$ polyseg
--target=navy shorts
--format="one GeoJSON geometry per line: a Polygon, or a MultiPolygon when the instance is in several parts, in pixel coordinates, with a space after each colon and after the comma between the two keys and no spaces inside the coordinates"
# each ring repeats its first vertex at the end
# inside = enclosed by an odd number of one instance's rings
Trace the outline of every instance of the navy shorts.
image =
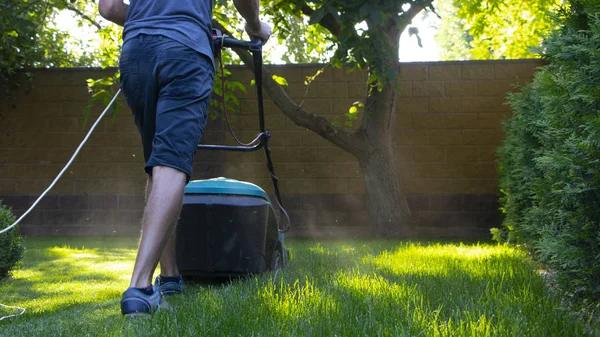
{"type": "Polygon", "coordinates": [[[121,89],[132,112],[135,123],[140,133],[144,152],[145,170],[150,175],[154,166],[167,166],[184,172],[189,182],[191,175],[194,156],[207,120],[207,115],[214,77],[214,68],[212,59],[170,38],[157,35],[139,35],[126,41],[123,46],[119,64],[121,89]]]}

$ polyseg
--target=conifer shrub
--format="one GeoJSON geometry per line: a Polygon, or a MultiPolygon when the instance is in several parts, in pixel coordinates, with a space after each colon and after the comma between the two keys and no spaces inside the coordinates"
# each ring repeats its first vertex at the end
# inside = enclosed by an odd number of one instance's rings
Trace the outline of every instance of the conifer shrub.
{"type": "Polygon", "coordinates": [[[579,302],[598,307],[600,297],[600,0],[573,1],[560,12],[560,28],[544,41],[544,58],[549,62],[537,72],[533,81],[508,98],[514,114],[505,124],[505,139],[499,151],[501,203],[504,214],[503,228],[494,232],[495,237],[527,245],[533,252],[537,259],[555,272],[560,289],[579,302]]]}
{"type": "MultiPolygon", "coordinates": [[[[7,232],[0,234],[0,279],[4,278],[9,275],[10,271],[17,267],[22,259],[25,249],[22,237],[19,233],[17,228],[13,228],[7,232]]],[[[0,230],[5,229],[16,221],[16,219],[10,208],[3,204],[0,199],[0,230]]]]}

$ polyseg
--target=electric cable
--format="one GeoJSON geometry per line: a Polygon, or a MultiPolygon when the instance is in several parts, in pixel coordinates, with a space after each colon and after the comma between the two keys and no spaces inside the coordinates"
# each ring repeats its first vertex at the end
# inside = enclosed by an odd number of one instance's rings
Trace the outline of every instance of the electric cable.
{"type": "Polygon", "coordinates": [[[73,155],[48,188],[44,191],[27,211],[23,214],[11,225],[4,229],[0,230],[0,234],[4,233],[15,227],[24,217],[28,215],[31,211],[41,200],[55,185],[72,163],[96,127],[99,122],[114,103],[121,91],[121,89],[119,89],[105,109],[100,115],[96,121],[92,126],[85,137],[76,150],[73,155]]]}
{"type": "MultiPolygon", "coordinates": [[[[0,235],[10,230],[16,226],[22,219],[30,213],[30,212],[41,200],[54,186],[62,176],[72,163],[100,121],[114,103],[119,95],[122,89],[119,89],[114,96],[102,113],[100,115],[96,121],[91,127],[87,134],[76,150],[73,155],[67,163],[47,189],[43,192],[27,211],[22,215],[11,225],[4,229],[0,231],[0,235]]],[[[25,308],[21,308],[16,306],[8,306],[0,303],[0,307],[5,308],[17,310],[19,311],[19,313],[0,317],[0,321],[10,318],[19,317],[25,313],[25,308]]]]}
{"type": "Polygon", "coordinates": [[[27,309],[15,306],[8,306],[0,303],[0,307],[7,309],[12,309],[17,310],[20,312],[16,314],[7,315],[2,317],[0,317],[0,321],[6,319],[20,316],[24,314],[26,310],[27,309]]]}
{"type": "MultiPolygon", "coordinates": [[[[234,139],[239,145],[244,146],[252,146],[259,142],[263,136],[264,132],[259,133],[254,140],[249,143],[244,143],[239,140],[235,134],[232,127],[229,119],[226,105],[225,92],[226,88],[225,85],[225,81],[224,64],[221,49],[218,54],[219,58],[221,77],[222,101],[223,109],[223,113],[230,133],[234,139]]],[[[223,35],[221,42],[221,48],[223,48],[223,44],[225,39],[228,35],[223,35]]]]}

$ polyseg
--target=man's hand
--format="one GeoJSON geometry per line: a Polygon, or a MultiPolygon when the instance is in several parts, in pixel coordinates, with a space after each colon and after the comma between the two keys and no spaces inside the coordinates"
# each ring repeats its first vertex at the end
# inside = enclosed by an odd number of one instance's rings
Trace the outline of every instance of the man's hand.
{"type": "Polygon", "coordinates": [[[251,38],[257,38],[261,39],[264,43],[268,40],[272,32],[271,26],[259,20],[260,0],[233,0],[235,6],[238,11],[241,15],[246,21],[245,29],[251,38]]]}
{"type": "Polygon", "coordinates": [[[258,20],[258,24],[253,24],[247,23],[245,27],[245,29],[248,34],[251,38],[257,38],[262,40],[263,44],[267,42],[272,33],[272,28],[266,23],[258,20]]]}

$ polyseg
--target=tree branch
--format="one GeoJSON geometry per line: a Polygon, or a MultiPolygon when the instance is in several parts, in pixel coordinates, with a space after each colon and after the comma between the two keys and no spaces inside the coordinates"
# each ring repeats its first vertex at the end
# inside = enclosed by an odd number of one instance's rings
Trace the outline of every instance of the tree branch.
{"type": "Polygon", "coordinates": [[[67,9],[72,11],[74,12],[84,19],[88,21],[99,30],[103,29],[102,25],[101,25],[96,21],[71,4],[67,4],[66,7],[67,9]]]}
{"type": "MultiPolygon", "coordinates": [[[[272,79],[272,74],[267,68],[263,66],[263,87],[283,114],[289,118],[297,125],[309,129],[330,142],[355,155],[359,144],[355,135],[333,125],[325,118],[305,110],[291,99],[279,84],[272,79]]],[[[249,69],[254,70],[254,65],[252,55],[245,49],[232,49],[249,69]]],[[[215,20],[211,23],[224,34],[231,35],[224,26],[215,20]]]]}
{"type": "MultiPolygon", "coordinates": [[[[402,21],[398,28],[399,28],[402,33],[418,13],[422,11],[425,7],[415,1],[413,1],[408,11],[404,12],[399,16],[402,20],[402,21]]],[[[432,2],[431,0],[430,3],[432,2]]]]}
{"type": "MultiPolygon", "coordinates": [[[[341,29],[341,25],[339,21],[328,12],[319,23],[321,25],[331,32],[336,37],[340,35],[341,29]]],[[[301,9],[302,13],[309,16],[315,11],[311,7],[306,4],[304,4],[301,9]]]]}

